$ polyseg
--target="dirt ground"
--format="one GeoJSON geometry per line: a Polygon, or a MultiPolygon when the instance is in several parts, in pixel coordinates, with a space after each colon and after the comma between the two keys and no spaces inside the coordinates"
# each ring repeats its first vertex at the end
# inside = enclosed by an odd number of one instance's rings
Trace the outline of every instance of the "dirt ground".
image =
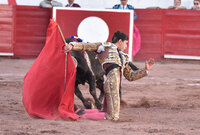
{"type": "MultiPolygon", "coordinates": [[[[122,93],[123,93],[122,97],[128,105],[121,108],[120,115],[120,122],[113,122],[106,120],[95,121],[93,120],[83,120],[72,121],[54,120],[34,119],[28,116],[22,104],[22,94],[23,78],[24,76],[31,66],[35,59],[18,59],[4,58],[0,57],[0,135],[77,135],[112,135],[110,134],[119,135],[200,135],[200,62],[176,61],[167,61],[157,62],[149,73],[149,76],[131,83],[123,79],[122,93]]],[[[90,97],[88,90],[88,86],[80,86],[85,97],[90,97]]],[[[144,62],[134,62],[137,66],[142,67],[144,66],[144,62]]],[[[76,98],[75,99],[76,103],[81,107],[83,107],[82,103],[76,98]]]]}

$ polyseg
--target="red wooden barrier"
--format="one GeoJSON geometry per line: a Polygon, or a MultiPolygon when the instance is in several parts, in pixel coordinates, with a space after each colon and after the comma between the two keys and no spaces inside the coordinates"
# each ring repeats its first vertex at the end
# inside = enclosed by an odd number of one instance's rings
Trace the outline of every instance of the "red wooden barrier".
{"type": "Polygon", "coordinates": [[[39,7],[29,6],[16,6],[15,11],[16,16],[15,19],[15,41],[16,41],[14,45],[14,56],[17,57],[25,58],[34,57],[38,56],[38,55],[42,49],[45,43],[46,36],[46,32],[49,21],[51,14],[51,9],[43,9],[39,7]]]}
{"type": "Polygon", "coordinates": [[[164,24],[164,54],[183,55],[196,56],[200,56],[200,13],[199,11],[187,10],[166,10],[164,24]]]}
{"type": "MultiPolygon", "coordinates": [[[[184,10],[178,10],[156,9],[136,9],[135,11],[137,12],[138,18],[135,22],[141,33],[142,45],[141,49],[134,59],[137,60],[144,60],[152,57],[158,60],[163,59],[165,54],[181,55],[198,56],[200,57],[200,11],[184,10]]],[[[43,9],[38,7],[32,6],[16,6],[0,5],[0,53],[6,53],[10,54],[14,53],[14,56],[22,58],[36,57],[40,52],[44,45],[45,41],[46,33],[46,29],[48,25],[51,14],[51,9],[43,9]]]]}
{"type": "Polygon", "coordinates": [[[163,25],[164,11],[160,9],[137,9],[136,12],[138,16],[137,20],[135,21],[135,25],[139,28],[141,36],[141,49],[135,57],[134,59],[137,60],[145,60],[151,57],[155,59],[159,60],[163,58],[163,25]]]}
{"type": "Polygon", "coordinates": [[[13,24],[14,26],[13,19],[13,10],[12,6],[5,5],[1,5],[0,8],[0,55],[13,56],[13,50],[12,46],[13,42],[13,24]]]}
{"type": "Polygon", "coordinates": [[[135,22],[136,26],[140,29],[142,41],[142,47],[138,54],[136,55],[135,59],[138,60],[143,60],[152,57],[156,59],[163,59],[164,55],[186,55],[181,57],[183,59],[188,56],[197,56],[199,57],[194,59],[200,59],[200,11],[186,10],[178,10],[156,9],[137,9],[136,12],[138,14],[138,18],[135,22]]]}

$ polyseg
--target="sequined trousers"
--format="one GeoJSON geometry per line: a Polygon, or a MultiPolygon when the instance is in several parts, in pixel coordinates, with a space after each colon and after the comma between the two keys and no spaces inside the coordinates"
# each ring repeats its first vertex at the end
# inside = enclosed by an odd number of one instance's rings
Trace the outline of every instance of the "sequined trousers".
{"type": "Polygon", "coordinates": [[[106,113],[106,119],[112,120],[115,121],[119,119],[120,105],[120,99],[119,92],[121,77],[121,73],[119,69],[118,68],[114,68],[107,74],[107,78],[105,83],[104,84],[104,90],[105,96],[104,100],[103,109],[106,113]]]}

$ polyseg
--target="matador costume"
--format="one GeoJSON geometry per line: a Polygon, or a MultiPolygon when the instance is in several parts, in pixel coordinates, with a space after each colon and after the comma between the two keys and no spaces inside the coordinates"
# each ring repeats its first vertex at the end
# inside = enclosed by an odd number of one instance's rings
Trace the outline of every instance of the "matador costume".
{"type": "Polygon", "coordinates": [[[120,100],[119,91],[122,75],[123,74],[126,79],[130,81],[133,81],[141,78],[145,76],[147,76],[147,71],[144,69],[140,69],[136,71],[133,71],[129,64],[128,58],[128,54],[126,54],[121,51],[119,51],[116,45],[112,43],[103,43],[99,42],[95,43],[72,42],[69,44],[73,45],[73,46],[72,50],[81,51],[95,51],[99,60],[102,65],[103,68],[106,73],[107,78],[104,84],[104,89],[105,95],[103,108],[106,113],[106,119],[114,120],[118,120],[119,118],[120,104],[120,100]]]}

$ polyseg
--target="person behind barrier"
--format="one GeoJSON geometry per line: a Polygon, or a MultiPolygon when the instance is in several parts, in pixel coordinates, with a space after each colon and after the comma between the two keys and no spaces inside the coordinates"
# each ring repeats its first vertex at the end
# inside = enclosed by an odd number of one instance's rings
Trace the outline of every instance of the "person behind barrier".
{"type": "Polygon", "coordinates": [[[200,0],[194,0],[194,6],[192,6],[192,10],[200,10],[200,0]]]}
{"type": "MultiPolygon", "coordinates": [[[[128,3],[128,0],[120,0],[121,2],[121,4],[117,4],[113,6],[113,9],[117,9],[126,10],[134,10],[134,7],[131,5],[126,3],[128,3]]],[[[138,19],[137,18],[137,15],[135,11],[134,13],[134,20],[138,19]]]]}
{"type": "Polygon", "coordinates": [[[181,5],[181,0],[174,0],[174,6],[171,6],[167,8],[170,9],[186,9],[186,7],[182,6],[181,5]]]}
{"type": "Polygon", "coordinates": [[[80,7],[80,5],[76,3],[74,3],[74,0],[68,0],[68,5],[67,3],[66,7],[80,7]]]}
{"type": "Polygon", "coordinates": [[[63,6],[62,3],[58,2],[54,0],[44,0],[40,3],[40,7],[45,8],[59,7],[62,7],[63,6]]]}

